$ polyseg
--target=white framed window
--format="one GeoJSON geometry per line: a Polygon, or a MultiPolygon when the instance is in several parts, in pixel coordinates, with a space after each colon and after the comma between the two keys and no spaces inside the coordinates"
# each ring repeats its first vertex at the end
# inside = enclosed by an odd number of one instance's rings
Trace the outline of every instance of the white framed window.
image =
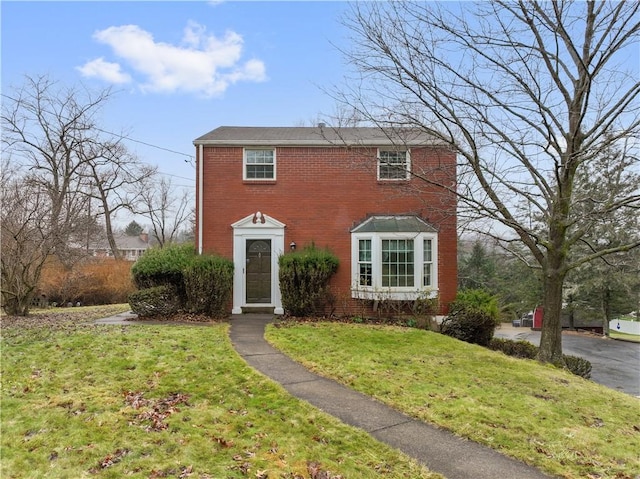
{"type": "Polygon", "coordinates": [[[427,289],[432,294],[437,294],[437,232],[352,232],[352,298],[377,299],[384,298],[409,300],[416,299],[427,289]]]}
{"type": "Polygon", "coordinates": [[[275,149],[269,148],[257,148],[253,149],[245,148],[243,156],[243,180],[276,180],[276,158],[275,149]]]}
{"type": "Polygon", "coordinates": [[[410,154],[409,150],[388,150],[378,149],[378,155],[377,176],[378,180],[406,180],[410,179],[411,166],[410,161],[410,154]]]}
{"type": "Polygon", "coordinates": [[[433,239],[429,238],[424,238],[423,243],[423,265],[422,286],[428,288],[432,287],[434,278],[433,275],[434,264],[433,259],[433,239]]]}
{"type": "Polygon", "coordinates": [[[358,284],[366,286],[372,286],[372,272],[371,239],[366,239],[359,239],[358,244],[358,260],[357,264],[358,284]]]}

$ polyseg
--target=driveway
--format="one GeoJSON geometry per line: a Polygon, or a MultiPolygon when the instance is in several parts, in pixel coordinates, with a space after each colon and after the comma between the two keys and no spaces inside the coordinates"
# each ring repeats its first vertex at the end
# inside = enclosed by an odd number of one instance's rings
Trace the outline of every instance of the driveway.
{"type": "MultiPolygon", "coordinates": [[[[635,396],[640,398],[640,343],[635,343],[611,339],[587,333],[581,333],[565,331],[562,336],[563,352],[567,354],[582,357],[590,361],[592,365],[591,379],[595,382],[619,391],[635,396]]],[[[527,328],[516,328],[504,323],[495,333],[494,337],[521,340],[525,340],[539,346],[541,333],[527,328]]]]}

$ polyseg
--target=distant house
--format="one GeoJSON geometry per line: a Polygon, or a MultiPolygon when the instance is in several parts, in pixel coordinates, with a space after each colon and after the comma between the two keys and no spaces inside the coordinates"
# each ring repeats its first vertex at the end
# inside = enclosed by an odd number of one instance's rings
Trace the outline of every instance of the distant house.
{"type": "MultiPolygon", "coordinates": [[[[114,239],[123,260],[135,261],[144,254],[145,251],[150,248],[149,237],[147,233],[142,233],[138,236],[115,235],[114,239]]],[[[109,245],[108,241],[105,239],[101,241],[90,245],[89,250],[90,254],[95,257],[113,257],[113,253],[109,245]]]]}
{"type": "Polygon", "coordinates": [[[376,128],[329,128],[321,127],[220,127],[194,140],[197,155],[196,222],[196,244],[199,252],[214,252],[233,259],[235,266],[233,289],[233,314],[257,308],[270,308],[277,314],[283,313],[278,277],[278,255],[312,243],[321,248],[328,247],[341,261],[331,285],[339,313],[362,312],[363,306],[372,310],[380,299],[414,300],[425,295],[439,297],[443,313],[456,294],[457,272],[456,200],[455,195],[456,155],[430,136],[414,130],[386,131],[376,128]]]}

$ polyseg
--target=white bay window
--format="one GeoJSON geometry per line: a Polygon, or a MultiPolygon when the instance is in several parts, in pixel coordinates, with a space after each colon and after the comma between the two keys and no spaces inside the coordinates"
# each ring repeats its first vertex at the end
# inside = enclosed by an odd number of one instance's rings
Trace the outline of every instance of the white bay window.
{"type": "Polygon", "coordinates": [[[352,297],[364,299],[378,299],[382,298],[409,300],[417,298],[426,291],[435,294],[437,290],[437,232],[432,226],[415,216],[376,216],[368,219],[352,230],[352,297]]]}

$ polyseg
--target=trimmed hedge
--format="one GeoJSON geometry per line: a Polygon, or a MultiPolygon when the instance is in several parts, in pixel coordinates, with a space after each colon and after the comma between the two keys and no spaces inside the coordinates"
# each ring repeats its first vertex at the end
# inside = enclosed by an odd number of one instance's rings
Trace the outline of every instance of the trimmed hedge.
{"type": "Polygon", "coordinates": [[[233,263],[229,260],[211,255],[198,255],[193,245],[183,244],[147,250],[143,256],[134,264],[131,270],[134,284],[141,290],[130,296],[129,301],[134,312],[143,316],[168,315],[183,311],[217,317],[222,317],[228,314],[228,306],[233,284],[233,263]]]}
{"type": "Polygon", "coordinates": [[[331,298],[328,284],[330,279],[337,270],[339,263],[338,258],[327,249],[321,250],[312,245],[298,251],[285,254],[279,257],[279,281],[281,290],[283,307],[286,313],[295,316],[306,316],[318,313],[323,313],[331,298]]]}
{"type": "Polygon", "coordinates": [[[209,315],[213,317],[224,317],[227,313],[227,306],[231,297],[232,290],[234,265],[231,261],[224,258],[206,255],[194,258],[183,272],[186,291],[186,308],[192,313],[209,315]]]}

